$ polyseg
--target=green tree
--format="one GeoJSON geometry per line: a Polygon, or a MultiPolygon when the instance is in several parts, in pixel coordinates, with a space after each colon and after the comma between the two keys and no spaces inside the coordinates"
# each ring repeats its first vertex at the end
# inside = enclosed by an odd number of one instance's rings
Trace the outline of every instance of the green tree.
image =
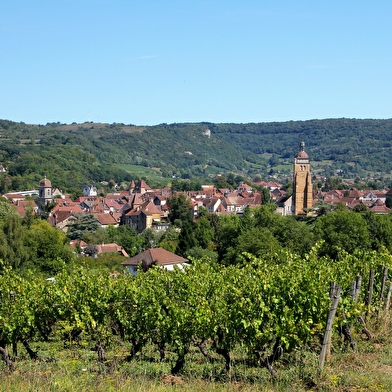
{"type": "Polygon", "coordinates": [[[182,256],[185,256],[188,250],[196,246],[197,242],[193,234],[192,225],[192,224],[189,220],[185,220],[182,225],[180,235],[179,233],[178,245],[176,251],[176,253],[182,256]]]}
{"type": "Polygon", "coordinates": [[[224,257],[228,249],[233,243],[237,238],[241,232],[241,222],[239,217],[235,213],[230,215],[222,215],[217,217],[217,220],[212,220],[213,223],[213,227],[215,227],[215,241],[217,249],[219,256],[219,260],[223,260],[224,257]]]}
{"type": "Polygon", "coordinates": [[[197,246],[188,250],[185,255],[186,258],[190,258],[205,261],[217,262],[218,258],[218,253],[210,249],[206,249],[199,246],[197,246]]]}
{"type": "Polygon", "coordinates": [[[231,184],[229,183],[227,178],[223,175],[217,175],[214,180],[214,184],[215,188],[219,189],[226,188],[232,188],[231,184]]]}
{"type": "Polygon", "coordinates": [[[139,234],[139,236],[141,240],[141,246],[142,250],[153,248],[157,247],[161,238],[163,235],[163,233],[160,233],[155,230],[151,228],[147,228],[143,232],[139,234]]]}
{"type": "Polygon", "coordinates": [[[262,204],[267,204],[272,203],[273,200],[271,196],[270,192],[268,188],[262,187],[262,204]]]}
{"type": "Polygon", "coordinates": [[[243,252],[252,254],[265,260],[270,260],[281,247],[278,241],[267,228],[256,228],[254,227],[240,235],[236,240],[234,245],[228,248],[228,250],[223,263],[227,265],[232,264],[239,264],[244,262],[243,252]]]}
{"type": "Polygon", "coordinates": [[[192,221],[193,217],[192,216],[192,206],[191,202],[186,195],[182,194],[176,194],[167,200],[167,204],[169,208],[169,219],[172,224],[179,221],[192,221]]]}
{"type": "Polygon", "coordinates": [[[67,233],[68,238],[73,239],[77,239],[81,240],[86,232],[95,233],[100,226],[99,221],[91,214],[76,214],[77,220],[73,224],[69,226],[67,233]]]}
{"type": "Polygon", "coordinates": [[[46,221],[40,220],[31,225],[25,236],[25,243],[29,250],[29,261],[26,266],[35,268],[49,274],[53,274],[59,271],[63,268],[63,263],[69,263],[73,257],[73,252],[69,244],[69,240],[63,232],[53,227],[46,221]]]}
{"type": "Polygon", "coordinates": [[[293,216],[283,216],[274,212],[275,206],[273,203],[268,205],[263,205],[254,209],[253,211],[256,222],[255,226],[259,228],[268,228],[272,234],[279,242],[282,247],[289,249],[296,253],[303,255],[309,251],[314,244],[314,236],[311,227],[303,222],[298,222],[293,216]]]}
{"type": "Polygon", "coordinates": [[[11,215],[17,216],[18,214],[16,208],[11,204],[9,200],[3,197],[0,197],[0,219],[3,219],[8,216],[11,215]]]}
{"type": "Polygon", "coordinates": [[[211,227],[210,222],[207,217],[200,217],[194,225],[193,234],[199,246],[203,248],[207,248],[209,244],[213,243],[214,235],[214,229],[211,227]]]}
{"type": "Polygon", "coordinates": [[[83,241],[84,241],[89,244],[100,244],[112,242],[109,235],[107,230],[105,228],[99,227],[93,232],[94,231],[84,231],[83,236],[83,241]]]}
{"type": "Polygon", "coordinates": [[[110,241],[116,243],[124,248],[127,253],[131,256],[137,255],[141,251],[143,244],[143,238],[137,234],[136,230],[127,225],[122,225],[118,227],[109,226],[106,230],[110,241]]]}
{"type": "Polygon", "coordinates": [[[315,227],[315,234],[317,239],[325,241],[324,242],[321,248],[321,252],[323,255],[327,255],[336,260],[340,249],[342,249],[349,253],[353,253],[356,249],[361,249],[365,250],[369,248],[371,244],[369,231],[365,220],[360,214],[342,210],[319,217],[316,222],[315,227]]]}
{"type": "Polygon", "coordinates": [[[8,214],[5,218],[1,226],[2,235],[0,237],[0,259],[2,259],[6,265],[16,268],[23,266],[25,262],[29,259],[29,251],[24,242],[26,230],[22,224],[22,220],[18,214],[8,214]]]}
{"type": "Polygon", "coordinates": [[[162,236],[159,243],[159,246],[169,251],[174,253],[175,252],[178,245],[178,240],[180,231],[181,230],[174,226],[171,226],[162,236]]]}

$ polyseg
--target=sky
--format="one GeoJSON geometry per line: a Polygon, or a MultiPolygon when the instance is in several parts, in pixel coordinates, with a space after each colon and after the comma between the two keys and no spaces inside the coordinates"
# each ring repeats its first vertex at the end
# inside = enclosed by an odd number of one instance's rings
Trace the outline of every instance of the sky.
{"type": "Polygon", "coordinates": [[[241,123],[340,118],[369,118],[384,119],[392,117],[392,22],[392,1],[335,0],[63,0],[1,0],[0,5],[0,119],[34,124],[83,122],[87,121],[144,125],[189,122],[241,123]]]}

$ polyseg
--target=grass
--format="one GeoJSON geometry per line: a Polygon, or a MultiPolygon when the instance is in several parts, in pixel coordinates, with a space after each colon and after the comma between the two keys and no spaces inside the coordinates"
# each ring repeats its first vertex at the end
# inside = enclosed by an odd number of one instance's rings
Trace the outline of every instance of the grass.
{"type": "Polygon", "coordinates": [[[223,361],[219,358],[213,363],[207,362],[196,348],[188,354],[185,368],[180,376],[170,376],[170,369],[176,357],[174,353],[168,351],[164,362],[159,362],[157,353],[152,346],[146,348],[138,358],[131,361],[125,360],[130,350],[125,346],[114,346],[106,350],[107,361],[103,364],[97,361],[97,354],[90,348],[94,345],[86,341],[66,349],[61,342],[42,343],[37,341],[33,346],[39,353],[41,360],[34,362],[28,359],[22,347],[15,362],[16,370],[10,374],[2,361],[0,365],[0,391],[14,392],[25,391],[92,391],[96,392],[125,391],[210,391],[214,392],[227,391],[256,391],[273,392],[288,391],[292,392],[315,391],[323,392],[376,391],[381,392],[392,391],[392,346],[391,327],[389,320],[386,324],[370,327],[374,335],[371,341],[361,340],[360,330],[353,334],[357,345],[356,351],[343,350],[339,336],[334,336],[333,354],[321,373],[318,367],[318,350],[300,349],[284,357],[275,367],[279,375],[279,380],[273,380],[265,368],[249,366],[245,360],[245,352],[239,347],[233,354],[234,366],[228,374],[223,371],[223,361]]]}
{"type": "Polygon", "coordinates": [[[142,166],[138,165],[132,165],[118,164],[117,167],[121,169],[125,170],[134,176],[140,178],[144,177],[154,182],[163,186],[167,185],[169,181],[167,178],[163,178],[159,168],[155,168],[142,166]]]}

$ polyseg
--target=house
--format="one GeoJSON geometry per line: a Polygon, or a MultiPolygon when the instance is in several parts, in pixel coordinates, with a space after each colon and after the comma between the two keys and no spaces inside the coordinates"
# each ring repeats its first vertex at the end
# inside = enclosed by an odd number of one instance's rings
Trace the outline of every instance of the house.
{"type": "Polygon", "coordinates": [[[99,207],[100,201],[99,203],[99,198],[95,196],[85,196],[81,197],[78,197],[76,200],[79,204],[82,209],[85,213],[90,213],[97,212],[99,211],[99,207]]]}
{"type": "Polygon", "coordinates": [[[71,240],[70,243],[71,248],[75,251],[77,251],[83,253],[84,249],[89,245],[84,241],[82,240],[71,240]]]}
{"type": "Polygon", "coordinates": [[[87,197],[92,196],[97,196],[97,188],[95,186],[91,185],[84,185],[83,190],[84,197],[85,196],[87,197]]]}
{"type": "Polygon", "coordinates": [[[391,210],[383,203],[381,199],[377,199],[373,206],[371,207],[370,208],[371,211],[376,214],[388,214],[391,210]]]}
{"type": "Polygon", "coordinates": [[[123,247],[115,243],[108,243],[110,244],[105,244],[97,245],[97,254],[106,253],[117,253],[125,257],[129,257],[129,256],[123,247]]]}
{"type": "Polygon", "coordinates": [[[151,191],[151,189],[147,183],[143,180],[140,180],[135,183],[136,182],[132,181],[129,187],[129,193],[138,193],[143,194],[147,192],[147,191],[151,191]]]}
{"type": "Polygon", "coordinates": [[[243,182],[241,182],[236,189],[239,192],[250,192],[252,191],[252,187],[249,185],[243,182]]]}
{"type": "Polygon", "coordinates": [[[240,192],[234,191],[229,193],[224,193],[226,195],[220,198],[223,206],[226,212],[230,214],[231,213],[242,214],[245,208],[248,207],[252,208],[262,205],[262,195],[258,192],[247,192],[249,191],[240,192]]]}
{"type": "Polygon", "coordinates": [[[142,204],[136,207],[129,210],[128,211],[124,210],[121,219],[122,224],[128,225],[133,228],[139,233],[148,228],[151,228],[154,222],[159,222],[161,219],[161,213],[157,206],[151,201],[147,201],[142,204]]]}
{"type": "Polygon", "coordinates": [[[286,196],[282,196],[279,200],[276,200],[277,207],[275,211],[275,212],[280,214],[284,216],[291,215],[292,215],[292,198],[291,194],[290,196],[284,195],[286,196]]]}
{"type": "Polygon", "coordinates": [[[116,213],[110,212],[112,213],[95,213],[93,214],[100,224],[102,228],[106,228],[110,226],[117,227],[118,227],[120,223],[121,215],[120,213],[116,213]]]}
{"type": "Polygon", "coordinates": [[[137,273],[139,265],[142,265],[143,271],[147,271],[151,266],[156,264],[165,269],[169,270],[173,270],[175,265],[176,266],[182,269],[188,265],[188,260],[162,248],[152,248],[142,252],[135,256],[121,263],[122,265],[126,266],[128,272],[135,276],[137,273]]]}
{"type": "Polygon", "coordinates": [[[52,215],[48,216],[48,221],[51,225],[52,226],[57,228],[61,230],[65,233],[68,231],[68,227],[77,221],[77,217],[75,217],[75,213],[74,213],[70,210],[66,210],[62,211],[59,211],[52,215]]]}
{"type": "Polygon", "coordinates": [[[215,213],[218,209],[221,203],[221,201],[219,198],[215,197],[214,198],[208,199],[204,199],[203,202],[203,206],[207,209],[209,213],[215,213]]]}

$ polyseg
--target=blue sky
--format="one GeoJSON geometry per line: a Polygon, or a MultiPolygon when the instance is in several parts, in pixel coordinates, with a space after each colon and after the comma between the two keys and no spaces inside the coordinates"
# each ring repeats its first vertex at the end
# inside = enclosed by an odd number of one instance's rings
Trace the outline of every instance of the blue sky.
{"type": "Polygon", "coordinates": [[[207,1],[195,0],[1,0],[0,5],[0,118],[36,124],[59,121],[65,123],[91,121],[145,125],[179,122],[260,122],[333,118],[392,118],[392,24],[390,20],[392,13],[392,1],[298,0],[211,0],[207,1]]]}

